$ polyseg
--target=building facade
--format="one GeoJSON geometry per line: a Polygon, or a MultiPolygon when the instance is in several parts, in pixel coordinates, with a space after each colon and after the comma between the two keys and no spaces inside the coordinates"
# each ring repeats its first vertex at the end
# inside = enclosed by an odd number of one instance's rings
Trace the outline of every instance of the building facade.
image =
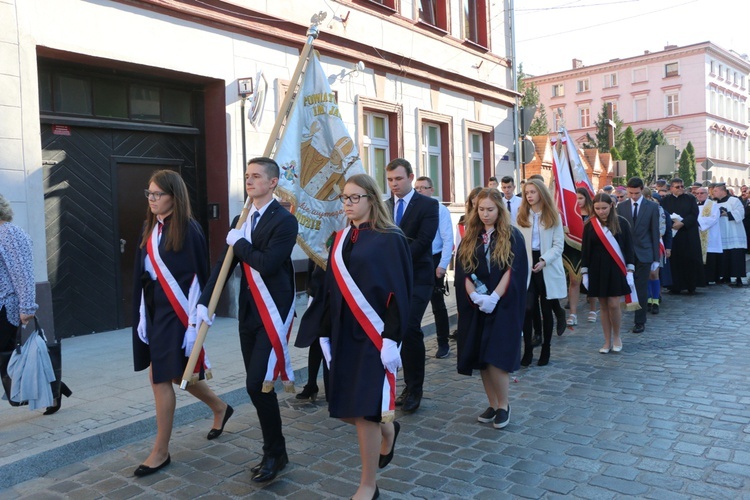
{"type": "MultiPolygon", "coordinates": [[[[242,209],[244,193],[244,160],[263,153],[314,14],[326,14],[315,47],[339,103],[340,112],[368,170],[386,191],[383,166],[394,157],[406,157],[420,174],[433,177],[440,201],[462,207],[467,192],[498,172],[513,171],[512,161],[504,161],[513,146],[513,93],[509,23],[505,22],[509,0],[277,0],[273,2],[158,0],[6,0],[0,3],[0,170],[0,192],[12,202],[16,222],[32,236],[40,312],[53,317],[56,334],[63,337],[130,326],[133,258],[147,204],[142,190],[154,169],[177,169],[188,184],[193,208],[208,237],[212,260],[220,254],[230,219],[242,209]],[[250,83],[267,97],[256,110],[239,95],[250,83]]],[[[305,256],[296,250],[295,259],[303,263],[305,256]]]]}
{"type": "MultiPolygon", "coordinates": [[[[594,123],[604,103],[611,103],[626,126],[632,126],[636,134],[643,129],[662,130],[670,144],[681,150],[691,141],[695,149],[698,181],[703,178],[702,162],[708,158],[713,164],[708,179],[736,187],[748,183],[748,99],[750,71],[750,59],[707,42],[682,47],[668,46],[662,51],[586,66],[574,58],[572,70],[526,78],[528,83],[532,82],[539,88],[541,101],[547,107],[551,130],[557,130],[563,119],[573,139],[582,144],[588,134],[595,135],[594,123]]],[[[670,173],[660,171],[660,177],[670,173]]]]}

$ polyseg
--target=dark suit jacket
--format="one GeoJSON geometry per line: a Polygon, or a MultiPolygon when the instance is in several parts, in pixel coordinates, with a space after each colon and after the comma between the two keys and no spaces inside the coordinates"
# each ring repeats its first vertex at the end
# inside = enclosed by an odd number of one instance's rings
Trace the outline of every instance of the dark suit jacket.
{"type": "Polygon", "coordinates": [[[638,261],[642,263],[651,263],[659,261],[659,243],[660,239],[659,226],[659,211],[658,206],[655,202],[647,200],[644,196],[639,204],[637,219],[634,225],[632,215],[632,201],[629,199],[617,204],[617,213],[628,221],[630,225],[635,256],[638,261]]]}
{"type": "MultiPolygon", "coordinates": [[[[284,321],[295,299],[294,270],[291,258],[291,253],[295,244],[298,231],[298,224],[295,217],[274,200],[259,219],[252,236],[253,244],[244,238],[237,241],[234,246],[234,257],[229,271],[230,275],[238,263],[244,262],[260,273],[284,321]]],[[[239,296],[239,318],[240,330],[253,330],[263,326],[259,313],[251,294],[244,272],[242,272],[239,296]]],[[[228,248],[228,245],[214,268],[201,296],[199,303],[204,305],[208,304],[228,248]]],[[[233,229],[239,217],[235,217],[232,224],[233,229]]]]}
{"type": "MultiPolygon", "coordinates": [[[[412,258],[414,285],[435,285],[435,270],[432,255],[432,243],[437,233],[439,222],[438,201],[415,192],[403,215],[400,226],[408,241],[412,258]]],[[[385,202],[390,212],[393,215],[395,203],[393,197],[385,202]]]]}

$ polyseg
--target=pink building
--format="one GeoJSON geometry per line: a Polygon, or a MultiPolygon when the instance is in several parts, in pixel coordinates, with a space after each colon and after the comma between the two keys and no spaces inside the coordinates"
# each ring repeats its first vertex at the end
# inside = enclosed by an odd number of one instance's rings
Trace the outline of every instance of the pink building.
{"type": "Polygon", "coordinates": [[[604,102],[611,102],[626,126],[631,125],[636,133],[644,129],[662,129],[669,143],[681,150],[691,141],[695,149],[697,177],[702,180],[702,162],[708,158],[714,165],[710,172],[711,180],[737,186],[748,183],[748,89],[750,77],[750,58],[722,49],[709,41],[682,47],[668,46],[660,51],[584,67],[580,60],[574,59],[571,70],[528,78],[526,82],[535,84],[540,92],[541,101],[547,109],[550,130],[557,130],[562,119],[574,140],[580,145],[586,140],[586,134],[595,135],[594,124],[604,102]]]}

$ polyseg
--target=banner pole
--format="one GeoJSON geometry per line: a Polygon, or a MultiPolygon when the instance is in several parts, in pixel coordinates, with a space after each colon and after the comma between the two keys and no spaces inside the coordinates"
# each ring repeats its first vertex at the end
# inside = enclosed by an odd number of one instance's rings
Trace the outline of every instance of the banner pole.
{"type": "MultiPolygon", "coordinates": [[[[282,128],[285,124],[293,108],[296,96],[300,93],[296,91],[312,50],[314,41],[319,35],[318,26],[326,16],[326,12],[321,12],[312,17],[311,24],[307,32],[307,40],[302,50],[285,97],[282,103],[279,114],[276,119],[263,155],[269,157],[274,153],[276,146],[280,139],[279,134],[283,135],[282,128]]],[[[209,327],[206,323],[201,323],[196,340],[184,371],[180,388],[185,391],[193,376],[195,368],[205,341],[209,327]]],[[[223,289],[225,285],[234,256],[231,245],[227,251],[218,276],[207,308],[209,317],[213,317],[223,289]]],[[[245,202],[235,229],[241,228],[247,218],[253,200],[248,197],[245,202]]],[[[244,115],[242,119],[244,124],[244,115]]],[[[247,166],[243,165],[243,169],[247,166]]]]}

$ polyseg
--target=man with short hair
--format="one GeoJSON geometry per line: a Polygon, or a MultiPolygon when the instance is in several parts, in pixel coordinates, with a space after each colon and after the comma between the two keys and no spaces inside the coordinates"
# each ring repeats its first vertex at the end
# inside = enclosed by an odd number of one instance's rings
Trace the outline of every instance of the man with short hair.
{"type": "Polygon", "coordinates": [[[498,179],[494,176],[493,176],[488,179],[488,183],[487,187],[497,189],[499,184],[498,183],[498,179]]]}
{"type": "Polygon", "coordinates": [[[437,200],[419,194],[412,187],[414,175],[410,162],[402,158],[397,158],[386,165],[386,179],[392,196],[386,203],[396,223],[404,233],[409,243],[413,266],[413,288],[407,330],[403,338],[401,354],[403,364],[405,388],[396,401],[396,405],[401,405],[404,412],[414,412],[420,407],[423,392],[425,361],[424,337],[421,327],[422,318],[433,291],[435,280],[435,271],[432,256],[432,243],[439,228],[439,212],[437,200]]]}
{"type": "Polygon", "coordinates": [[[611,185],[605,185],[600,191],[611,196],[614,196],[614,187],[611,185]]]}
{"type": "Polygon", "coordinates": [[[697,193],[698,189],[702,187],[702,184],[699,182],[694,182],[691,186],[691,194],[697,198],[697,193]]]}
{"type": "Polygon", "coordinates": [[[720,183],[713,189],[720,215],[719,221],[723,252],[721,270],[721,275],[724,282],[730,283],[732,278],[736,278],[733,286],[742,287],[742,278],[746,276],[745,253],[747,246],[747,239],[742,221],[745,215],[745,210],[740,199],[729,195],[725,183],[720,183]]]}
{"type": "MultiPolygon", "coordinates": [[[[438,347],[435,357],[439,359],[447,358],[449,351],[449,319],[444,297],[447,289],[445,281],[446,271],[450,262],[453,250],[453,233],[450,212],[446,206],[439,202],[439,227],[432,244],[432,255],[435,272],[435,283],[430,301],[435,321],[436,335],[438,343],[438,347]]],[[[417,179],[415,183],[415,190],[423,196],[432,197],[434,193],[434,187],[432,181],[429,177],[423,176],[417,179]]]]}
{"type": "Polygon", "coordinates": [[[614,190],[614,198],[615,196],[616,205],[625,201],[627,201],[626,200],[628,196],[626,190],[622,188],[619,187],[614,190]]]}
{"type": "Polygon", "coordinates": [[[656,203],[645,198],[642,193],[644,186],[643,180],[638,177],[632,177],[627,184],[628,199],[618,203],[616,209],[618,214],[627,220],[630,224],[635,257],[635,266],[634,279],[636,291],[641,309],[635,311],[633,333],[642,333],[645,329],[645,324],[647,320],[648,288],[649,279],[655,280],[659,278],[660,257],[659,207],[656,203]]]}
{"type": "Polygon", "coordinates": [[[685,192],[683,179],[675,177],[670,182],[670,195],[663,197],[662,206],[671,216],[673,223],[672,229],[674,235],[670,260],[670,266],[673,282],[670,290],[671,294],[680,294],[682,290],[686,289],[689,295],[693,295],[697,286],[704,282],[703,264],[701,251],[699,229],[697,220],[699,213],[697,201],[691,194],[685,192]]]}
{"type": "Polygon", "coordinates": [[[523,200],[515,195],[515,188],[513,176],[504,176],[501,180],[501,190],[503,194],[503,203],[507,208],[511,216],[511,222],[515,223],[520,205],[523,200]]]}
{"type": "MultiPolygon", "coordinates": [[[[280,176],[278,164],[272,158],[258,157],[248,161],[245,177],[246,191],[252,202],[247,222],[239,229],[231,229],[226,237],[227,247],[214,268],[199,300],[198,320],[211,324],[206,307],[211,297],[228,248],[232,246],[234,254],[229,273],[240,263],[242,269],[239,293],[239,328],[240,346],[246,372],[246,389],[257,412],[263,439],[263,457],[260,463],[251,469],[253,482],[261,483],[273,480],[288,462],[278,401],[274,389],[273,373],[286,374],[290,369],[286,339],[294,312],[295,278],[291,255],[296,242],[298,227],[297,219],[272,196],[280,176]]],[[[282,374],[282,381],[293,389],[289,380],[282,374]]],[[[231,224],[235,228],[239,217],[231,224]]]]}

